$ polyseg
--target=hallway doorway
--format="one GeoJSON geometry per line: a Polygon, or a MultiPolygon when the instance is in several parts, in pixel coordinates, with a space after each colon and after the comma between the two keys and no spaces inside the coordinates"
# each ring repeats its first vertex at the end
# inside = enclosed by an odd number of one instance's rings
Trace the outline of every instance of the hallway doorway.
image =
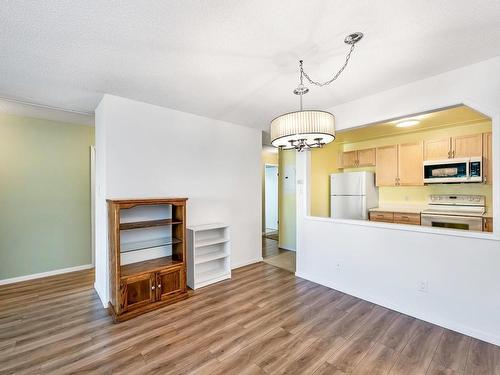
{"type": "Polygon", "coordinates": [[[265,164],[265,181],[264,185],[265,193],[265,235],[275,239],[278,239],[278,165],[272,164],[265,164]]]}

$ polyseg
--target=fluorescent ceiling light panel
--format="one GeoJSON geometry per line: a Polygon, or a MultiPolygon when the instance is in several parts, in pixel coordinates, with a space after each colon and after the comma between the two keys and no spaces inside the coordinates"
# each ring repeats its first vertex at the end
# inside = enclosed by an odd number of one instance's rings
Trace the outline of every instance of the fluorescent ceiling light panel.
{"type": "Polygon", "coordinates": [[[405,120],[407,121],[403,121],[396,124],[396,127],[402,128],[414,126],[420,123],[420,121],[416,120],[405,120]]]}

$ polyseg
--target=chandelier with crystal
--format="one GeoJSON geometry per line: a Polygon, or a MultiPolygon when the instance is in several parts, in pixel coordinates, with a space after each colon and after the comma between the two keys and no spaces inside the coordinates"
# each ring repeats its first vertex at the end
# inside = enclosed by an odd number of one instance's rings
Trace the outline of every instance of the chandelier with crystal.
{"type": "Polygon", "coordinates": [[[311,84],[321,87],[328,85],[337,79],[346,67],[356,44],[362,39],[363,35],[361,32],[356,32],[347,36],[343,42],[351,46],[343,65],[338,71],[330,80],[323,82],[319,82],[312,80],[303,68],[303,60],[299,60],[300,80],[300,84],[292,92],[300,97],[300,107],[299,111],[292,112],[281,115],[271,121],[271,144],[281,149],[294,149],[301,151],[321,147],[335,140],[335,120],[334,115],[328,112],[319,110],[303,110],[303,104],[302,96],[310,91],[303,83],[304,78],[311,84]]]}

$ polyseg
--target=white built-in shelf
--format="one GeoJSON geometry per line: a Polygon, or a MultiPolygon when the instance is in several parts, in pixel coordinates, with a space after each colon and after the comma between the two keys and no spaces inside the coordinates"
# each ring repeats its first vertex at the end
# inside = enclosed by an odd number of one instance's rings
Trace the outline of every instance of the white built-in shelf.
{"type": "Polygon", "coordinates": [[[222,238],[224,237],[220,238],[216,238],[204,240],[200,240],[196,242],[195,246],[198,248],[203,247],[205,247],[222,243],[227,242],[230,240],[227,238],[222,238]]]}
{"type": "Polygon", "coordinates": [[[204,255],[200,255],[196,257],[196,259],[195,263],[198,264],[209,262],[213,260],[225,258],[229,256],[224,250],[220,250],[220,251],[211,252],[204,255]]]}
{"type": "Polygon", "coordinates": [[[229,227],[224,224],[207,224],[209,225],[192,226],[187,228],[187,239],[188,251],[187,258],[188,262],[187,273],[187,283],[190,288],[195,289],[220,281],[227,279],[231,277],[230,261],[230,244],[229,227]]]}
{"type": "Polygon", "coordinates": [[[163,238],[150,239],[139,241],[129,242],[125,243],[121,243],[120,249],[122,254],[123,253],[159,247],[176,244],[181,242],[180,240],[172,237],[161,237],[163,238]]]}
{"type": "Polygon", "coordinates": [[[199,287],[208,285],[222,280],[227,279],[226,274],[223,267],[218,268],[207,271],[201,272],[196,274],[197,282],[200,286],[199,287]]]}

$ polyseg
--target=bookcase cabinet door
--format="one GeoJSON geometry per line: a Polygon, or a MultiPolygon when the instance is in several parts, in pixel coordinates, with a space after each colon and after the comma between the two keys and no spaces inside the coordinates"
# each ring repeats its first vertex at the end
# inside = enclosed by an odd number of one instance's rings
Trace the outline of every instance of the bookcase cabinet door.
{"type": "Polygon", "coordinates": [[[179,268],[175,269],[170,269],[156,274],[157,290],[157,300],[164,300],[170,298],[178,293],[185,291],[186,289],[185,272],[183,268],[179,268]]]}
{"type": "Polygon", "coordinates": [[[154,274],[144,274],[138,276],[123,278],[121,285],[121,295],[122,311],[127,311],[141,307],[155,301],[156,288],[155,283],[154,274]]]}

